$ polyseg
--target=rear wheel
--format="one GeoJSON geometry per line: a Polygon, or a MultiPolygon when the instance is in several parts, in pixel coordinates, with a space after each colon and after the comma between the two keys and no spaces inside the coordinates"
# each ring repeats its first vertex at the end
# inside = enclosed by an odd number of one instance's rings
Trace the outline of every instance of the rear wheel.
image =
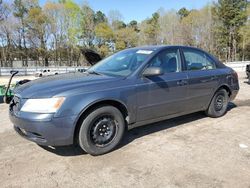
{"type": "Polygon", "coordinates": [[[215,94],[207,110],[206,109],[206,114],[211,117],[213,117],[215,118],[223,116],[227,111],[228,104],[229,100],[229,97],[227,91],[224,89],[219,89],[215,94]]]}
{"type": "Polygon", "coordinates": [[[108,152],[113,150],[120,142],[123,136],[125,129],[125,121],[123,116],[121,112],[116,108],[112,106],[105,106],[98,108],[91,112],[83,121],[79,131],[79,143],[80,147],[88,153],[92,155],[100,155],[108,152]]]}

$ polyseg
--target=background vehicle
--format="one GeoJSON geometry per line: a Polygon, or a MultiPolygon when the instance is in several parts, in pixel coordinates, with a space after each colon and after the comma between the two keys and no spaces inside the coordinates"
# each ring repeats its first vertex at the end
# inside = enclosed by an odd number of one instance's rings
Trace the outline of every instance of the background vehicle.
{"type": "Polygon", "coordinates": [[[78,72],[82,72],[82,73],[88,70],[88,68],[86,67],[82,67],[77,69],[78,72]]]}
{"type": "Polygon", "coordinates": [[[44,70],[37,71],[35,74],[36,77],[40,77],[52,75],[56,75],[59,73],[56,71],[52,71],[49,69],[42,69],[44,70]]]}
{"type": "Polygon", "coordinates": [[[35,80],[16,88],[14,97],[10,105],[10,118],[14,125],[15,130],[22,136],[41,145],[58,146],[62,145],[79,144],[82,149],[93,155],[98,155],[106,153],[114,149],[120,142],[126,129],[127,129],[199,111],[204,111],[208,116],[216,118],[224,115],[227,111],[228,102],[236,97],[239,89],[238,77],[235,71],[221,63],[211,55],[197,48],[181,46],[150,46],[128,49],[115,54],[101,61],[83,73],[77,73],[47,77],[35,80]]]}
{"type": "Polygon", "coordinates": [[[247,65],[246,66],[246,72],[247,78],[249,78],[250,80],[250,64],[249,64],[247,65]]]}

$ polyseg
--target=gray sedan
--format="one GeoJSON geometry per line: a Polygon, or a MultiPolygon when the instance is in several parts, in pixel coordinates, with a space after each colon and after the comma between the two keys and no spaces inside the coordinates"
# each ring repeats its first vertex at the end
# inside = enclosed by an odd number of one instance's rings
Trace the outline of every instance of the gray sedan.
{"type": "Polygon", "coordinates": [[[98,155],[106,153],[112,150],[118,145],[127,129],[203,110],[209,116],[215,118],[223,116],[226,112],[229,101],[235,98],[239,89],[238,78],[236,72],[219,62],[216,58],[200,49],[182,46],[149,46],[127,49],[119,52],[101,61],[85,72],[58,75],[38,79],[25,84],[17,88],[9,109],[10,118],[16,131],[22,136],[41,145],[57,146],[77,144],[90,155],[98,155]]]}

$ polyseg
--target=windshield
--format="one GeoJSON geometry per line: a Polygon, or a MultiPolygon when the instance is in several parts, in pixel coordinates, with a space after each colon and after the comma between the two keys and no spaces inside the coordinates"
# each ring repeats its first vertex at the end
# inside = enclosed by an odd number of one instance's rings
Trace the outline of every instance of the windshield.
{"type": "Polygon", "coordinates": [[[109,75],[114,76],[127,76],[131,74],[133,72],[148,58],[153,51],[151,50],[147,50],[129,49],[131,50],[127,50],[119,52],[104,59],[92,67],[88,70],[89,73],[93,72],[96,73],[109,75]]]}

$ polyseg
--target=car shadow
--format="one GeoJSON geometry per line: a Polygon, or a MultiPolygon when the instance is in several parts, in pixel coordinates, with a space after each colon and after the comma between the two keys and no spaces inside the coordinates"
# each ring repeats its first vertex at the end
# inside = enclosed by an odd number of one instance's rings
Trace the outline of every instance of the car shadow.
{"type": "MultiPolygon", "coordinates": [[[[183,125],[189,123],[193,121],[199,120],[207,117],[204,112],[196,112],[198,113],[194,113],[174,118],[167,120],[142,126],[129,130],[125,135],[123,139],[119,145],[115,150],[120,150],[123,146],[127,145],[137,139],[160,131],[170,129],[174,127],[183,125]]],[[[87,154],[87,153],[82,150],[79,146],[71,145],[71,146],[49,147],[51,146],[39,146],[47,151],[48,151],[57,155],[66,157],[69,156],[75,156],[87,154]]],[[[230,102],[228,106],[228,111],[232,110],[233,108],[237,107],[237,105],[231,102],[230,102]]]]}
{"type": "Polygon", "coordinates": [[[227,112],[232,110],[234,108],[238,106],[239,105],[234,104],[236,103],[230,102],[229,102],[227,110],[227,112]]]}
{"type": "Polygon", "coordinates": [[[81,149],[78,145],[61,146],[54,147],[50,146],[43,146],[39,145],[41,148],[45,150],[60,156],[65,156],[63,157],[71,156],[75,156],[87,154],[86,152],[81,149]]]}
{"type": "Polygon", "coordinates": [[[249,85],[250,85],[250,80],[249,81],[245,81],[243,82],[249,85]]]}

